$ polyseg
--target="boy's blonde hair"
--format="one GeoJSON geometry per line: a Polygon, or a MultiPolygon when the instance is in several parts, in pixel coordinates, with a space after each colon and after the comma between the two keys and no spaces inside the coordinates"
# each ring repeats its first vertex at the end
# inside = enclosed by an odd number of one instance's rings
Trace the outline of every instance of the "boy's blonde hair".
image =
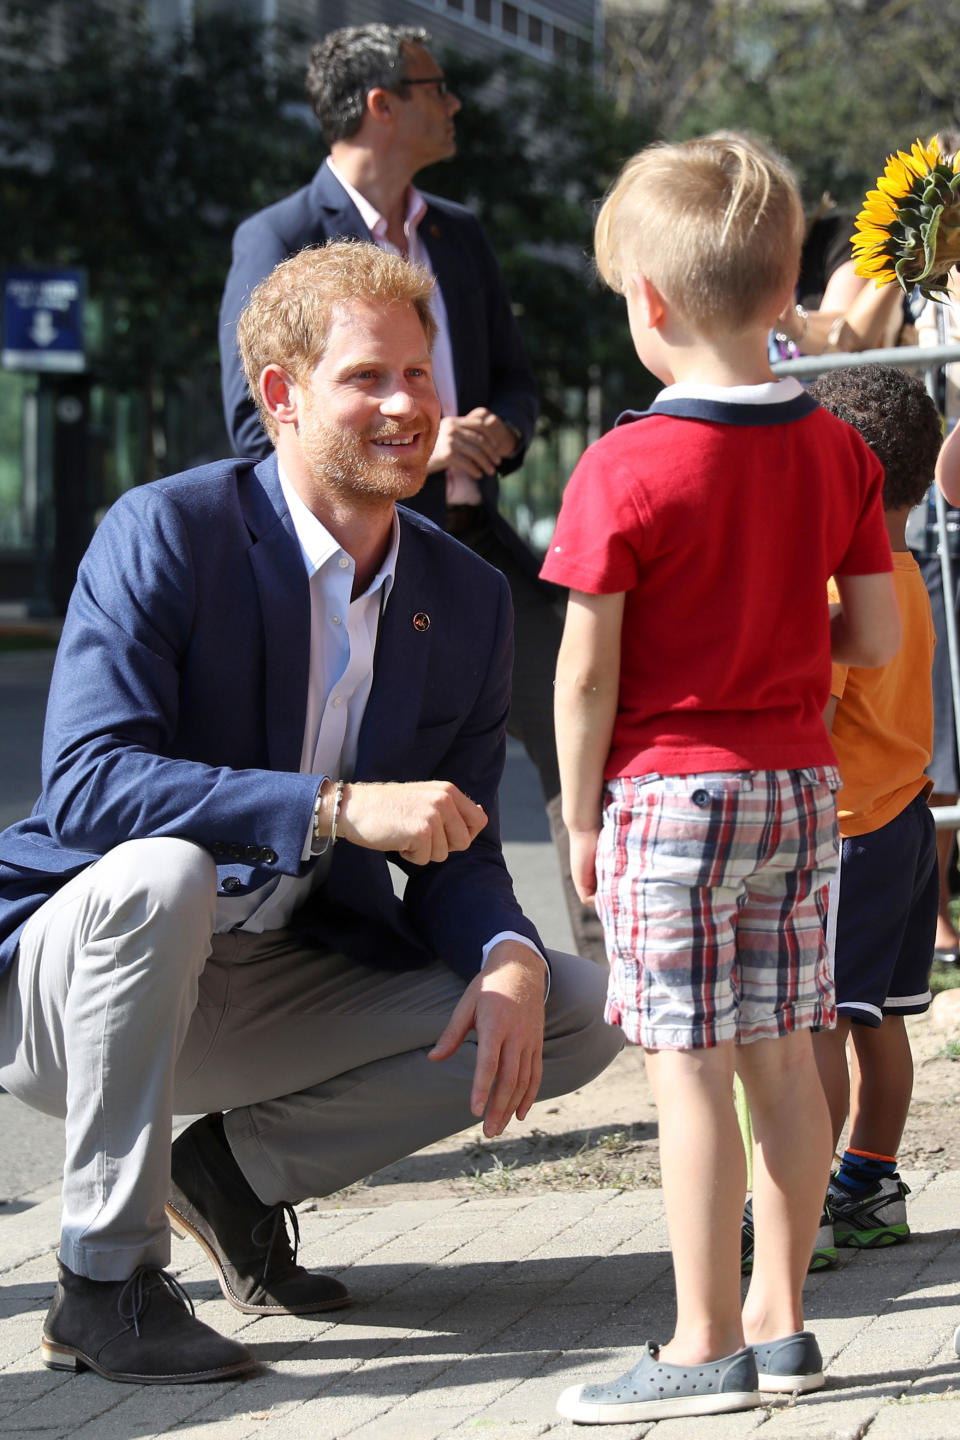
{"type": "Polygon", "coordinates": [[[786,162],[750,137],[734,132],[718,132],[682,143],[650,145],[627,162],[605,200],[596,221],[595,248],[599,273],[609,286],[623,295],[632,276],[638,273],[647,278],[699,335],[737,332],[759,319],[775,299],[796,282],[805,221],[798,189],[786,162]]]}
{"type": "Polygon", "coordinates": [[[354,301],[386,307],[409,302],[421,321],[428,346],[432,347],[437,327],[429,306],[435,283],[427,270],[365,241],[332,241],[322,246],[303,249],[276,266],[254,289],[237,325],[237,342],[247,382],[267,434],[275,442],[278,426],[261,401],[259,376],[270,363],[281,365],[296,382],[304,385],[325,351],[335,308],[354,301]]]}

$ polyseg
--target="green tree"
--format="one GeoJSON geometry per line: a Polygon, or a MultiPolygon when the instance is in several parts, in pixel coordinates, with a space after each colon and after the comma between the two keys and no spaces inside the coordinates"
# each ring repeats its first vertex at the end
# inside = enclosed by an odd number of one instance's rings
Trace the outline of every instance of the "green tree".
{"type": "MultiPolygon", "coordinates": [[[[84,266],[99,330],[93,354],[95,380],[107,388],[137,392],[144,402],[146,436],[160,435],[160,455],[147,446],[141,473],[145,480],[192,454],[198,442],[177,444],[170,396],[218,412],[217,314],[234,228],[249,214],[308,182],[325,149],[303,97],[305,36],[263,29],[222,15],[198,19],[193,31],[161,45],[142,18],[142,5],[120,7],[102,0],[58,8],[62,22],[54,37],[49,6],[13,0],[0,8],[0,49],[7,70],[0,96],[0,264],[84,266]]],[[[543,391],[547,426],[568,418],[571,394],[584,394],[597,375],[609,376],[610,409],[619,409],[618,385],[636,399],[644,373],[632,353],[621,301],[597,285],[589,261],[594,208],[624,159],[649,134],[643,122],[615,107],[576,71],[529,66],[509,59],[493,65],[450,63],[451,76],[463,99],[458,159],[423,177],[425,186],[466,202],[482,217],[504,267],[543,391]]]]}
{"type": "MultiPolygon", "coordinates": [[[[193,33],[162,47],[135,10],[124,13],[95,0],[54,36],[46,7],[11,3],[4,8],[0,38],[6,73],[0,96],[0,214],[0,264],[84,266],[99,325],[93,357],[95,379],[112,388],[139,390],[149,415],[170,391],[184,390],[217,366],[216,322],[232,231],[243,217],[308,176],[316,147],[315,129],[291,103],[302,98],[302,70],[295,35],[273,35],[269,52],[258,27],[214,17],[198,23],[193,33]]],[[[151,478],[155,468],[148,447],[143,478],[151,478]]],[[[157,427],[149,419],[143,430],[149,437],[157,427]]]]}
{"type": "Polygon", "coordinates": [[[538,68],[510,54],[494,65],[445,56],[445,69],[464,106],[457,118],[458,152],[455,161],[434,167],[419,178],[424,187],[465,203],[481,218],[501,263],[538,376],[546,425],[559,425],[570,412],[570,393],[583,392],[602,376],[606,419],[650,391],[650,380],[636,358],[628,333],[623,301],[599,283],[592,262],[592,232],[597,207],[627,157],[652,137],[644,118],[619,111],[588,74],[570,68],[538,68]]]}
{"type": "Polygon", "coordinates": [[[608,16],[606,76],[620,108],[642,112],[665,138],[676,139],[723,127],[747,129],[773,142],[794,164],[810,207],[827,190],[845,207],[856,209],[890,152],[957,120],[960,89],[960,53],[952,42],[954,12],[949,0],[813,0],[790,6],[774,0],[679,0],[655,14],[616,10],[608,16]]]}

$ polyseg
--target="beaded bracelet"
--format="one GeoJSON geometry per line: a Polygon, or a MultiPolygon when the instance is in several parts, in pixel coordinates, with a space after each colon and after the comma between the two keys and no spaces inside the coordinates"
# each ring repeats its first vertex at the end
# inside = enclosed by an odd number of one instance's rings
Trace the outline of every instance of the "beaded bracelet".
{"type": "Polygon", "coordinates": [[[343,797],[345,782],[341,779],[336,782],[330,833],[328,837],[324,837],[320,830],[321,809],[324,796],[324,788],[331,777],[324,777],[317,793],[313,811],[313,842],[318,845],[325,838],[329,838],[330,844],[335,843],[337,836],[337,829],[343,797]]]}
{"type": "Polygon", "coordinates": [[[337,781],[333,809],[330,836],[331,846],[335,843],[337,836],[337,828],[343,796],[345,782],[341,779],[337,781]]]}
{"type": "Polygon", "coordinates": [[[321,782],[317,793],[313,810],[313,817],[312,840],[314,845],[318,846],[323,837],[320,831],[320,822],[321,810],[325,785],[328,783],[329,777],[325,776],[321,782]]]}

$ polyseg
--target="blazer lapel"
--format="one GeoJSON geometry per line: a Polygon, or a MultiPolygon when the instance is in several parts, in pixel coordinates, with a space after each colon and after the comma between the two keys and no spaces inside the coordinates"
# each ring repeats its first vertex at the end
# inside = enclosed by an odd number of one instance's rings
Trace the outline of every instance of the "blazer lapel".
{"type": "Polygon", "coordinates": [[[371,690],[358,739],[356,774],[357,780],[390,780],[398,776],[394,758],[405,756],[416,734],[432,641],[429,623],[430,589],[417,534],[400,510],[401,536],[393,587],[380,624],[371,690]]]}
{"type": "Polygon", "coordinates": [[[310,202],[316,213],[322,217],[321,222],[326,239],[345,238],[371,240],[371,234],[355,205],[325,162],[316,173],[310,187],[310,202]]]}
{"type": "Polygon", "coordinates": [[[255,467],[245,499],[245,516],[254,538],[248,553],[258,591],[263,624],[266,734],[270,769],[299,772],[306,710],[310,647],[310,609],[309,584],[292,523],[280,488],[275,456],[255,467]]]}

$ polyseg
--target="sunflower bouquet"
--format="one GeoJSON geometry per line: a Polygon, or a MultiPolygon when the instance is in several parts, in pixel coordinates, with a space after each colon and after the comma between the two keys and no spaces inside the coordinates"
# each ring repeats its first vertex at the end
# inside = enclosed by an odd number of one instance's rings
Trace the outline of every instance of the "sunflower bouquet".
{"type": "Polygon", "coordinates": [[[960,260],[960,153],[949,161],[942,155],[936,137],[925,146],[918,138],[909,152],[900,151],[890,156],[876,189],[869,191],[857,220],[852,245],[857,274],[874,279],[878,287],[896,280],[906,293],[915,287],[928,299],[945,293],[950,269],[960,260]]]}

